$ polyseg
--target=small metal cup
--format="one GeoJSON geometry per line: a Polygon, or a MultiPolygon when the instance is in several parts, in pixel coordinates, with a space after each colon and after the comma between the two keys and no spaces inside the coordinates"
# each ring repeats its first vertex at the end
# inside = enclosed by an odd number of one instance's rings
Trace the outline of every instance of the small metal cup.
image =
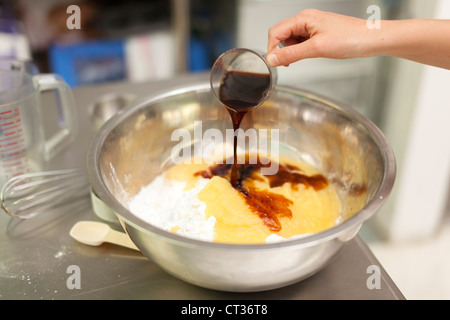
{"type": "Polygon", "coordinates": [[[220,55],[213,65],[210,74],[210,84],[213,92],[217,99],[220,101],[219,89],[222,81],[226,73],[230,71],[239,71],[260,74],[268,74],[270,77],[270,82],[268,90],[266,91],[264,99],[261,100],[258,105],[254,106],[252,109],[259,107],[270,95],[276,85],[278,76],[276,68],[269,65],[269,64],[266,60],[267,54],[260,51],[244,48],[233,48],[220,55]]]}
{"type": "Polygon", "coordinates": [[[118,94],[114,93],[110,93],[102,96],[94,103],[90,106],[90,111],[92,119],[92,126],[94,131],[96,131],[109,119],[117,113],[122,110],[138,98],[134,94],[122,93],[118,94]]]}

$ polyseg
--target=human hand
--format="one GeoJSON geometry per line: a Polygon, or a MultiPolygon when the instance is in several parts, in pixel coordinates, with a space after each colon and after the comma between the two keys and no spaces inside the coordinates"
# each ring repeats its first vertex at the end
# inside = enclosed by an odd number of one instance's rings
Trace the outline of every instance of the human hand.
{"type": "Polygon", "coordinates": [[[303,59],[320,57],[338,59],[344,59],[369,56],[370,48],[370,41],[369,36],[373,36],[374,30],[367,28],[366,24],[366,20],[313,9],[307,9],[290,18],[282,21],[270,28],[268,37],[267,60],[272,66],[278,66],[282,65],[287,66],[292,63],[303,59]],[[280,42],[286,45],[282,48],[277,47],[280,42]]]}

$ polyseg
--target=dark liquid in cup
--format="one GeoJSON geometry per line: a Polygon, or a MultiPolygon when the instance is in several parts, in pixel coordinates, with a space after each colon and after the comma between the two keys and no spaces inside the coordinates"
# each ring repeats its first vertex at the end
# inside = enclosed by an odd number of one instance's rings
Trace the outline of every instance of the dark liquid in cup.
{"type": "Polygon", "coordinates": [[[219,97],[221,101],[227,108],[237,112],[242,111],[246,112],[259,104],[265,98],[268,93],[270,82],[270,74],[261,74],[236,71],[230,71],[225,74],[219,89],[219,97]]]}
{"type": "Polygon", "coordinates": [[[230,181],[233,187],[237,189],[238,183],[237,160],[237,131],[246,113],[261,103],[265,98],[268,93],[270,85],[270,74],[261,74],[237,71],[230,71],[225,74],[220,85],[219,92],[219,99],[226,107],[231,117],[235,134],[234,135],[234,160],[231,172],[230,181]]]}

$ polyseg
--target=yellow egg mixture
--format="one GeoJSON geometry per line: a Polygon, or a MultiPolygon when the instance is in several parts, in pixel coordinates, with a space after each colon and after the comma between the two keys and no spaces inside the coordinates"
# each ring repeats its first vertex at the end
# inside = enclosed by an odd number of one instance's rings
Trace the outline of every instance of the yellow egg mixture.
{"type": "MultiPolygon", "coordinates": [[[[232,186],[229,180],[229,176],[212,176],[207,184],[198,194],[198,198],[206,204],[206,219],[213,215],[216,219],[214,241],[219,242],[244,244],[257,243],[265,243],[268,236],[274,234],[286,238],[298,235],[316,233],[333,227],[340,220],[341,203],[336,191],[332,185],[323,177],[326,183],[317,188],[307,183],[296,183],[286,182],[279,186],[271,187],[270,176],[264,176],[256,170],[244,183],[244,189],[263,192],[263,202],[271,204],[284,197],[284,203],[288,205],[286,210],[291,212],[280,214],[272,211],[268,213],[273,215],[279,226],[275,227],[257,212],[259,207],[250,205],[243,193],[232,186]]],[[[188,164],[179,164],[169,169],[166,174],[166,179],[186,182],[185,191],[193,188],[203,172],[208,172],[209,165],[205,163],[197,164],[193,162],[188,164]]],[[[309,177],[320,176],[319,172],[311,165],[285,158],[280,158],[279,164],[293,169],[290,174],[300,173],[304,176],[309,177]]],[[[176,232],[176,227],[171,231],[176,232]]]]}

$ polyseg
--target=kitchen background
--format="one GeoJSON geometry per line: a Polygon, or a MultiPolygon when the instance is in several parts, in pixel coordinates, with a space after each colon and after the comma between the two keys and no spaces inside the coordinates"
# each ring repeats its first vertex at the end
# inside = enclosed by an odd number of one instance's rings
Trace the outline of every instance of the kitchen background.
{"type": "MultiPolygon", "coordinates": [[[[265,50],[269,26],[306,8],[315,8],[367,19],[370,15],[366,9],[373,4],[380,6],[382,19],[432,18],[450,19],[450,1],[446,0],[252,0],[179,0],[113,1],[17,0],[0,2],[0,57],[33,58],[41,72],[59,73],[73,88],[115,81],[128,81],[137,82],[164,79],[188,72],[207,72],[217,56],[231,47],[246,47],[265,50]],[[68,30],[67,19],[76,12],[66,10],[75,3],[81,10],[81,29],[68,30]]],[[[360,233],[401,290],[408,299],[450,299],[450,187],[450,101],[450,71],[389,57],[340,60],[317,59],[301,61],[288,67],[279,67],[279,83],[317,92],[352,106],[375,122],[383,131],[392,145],[397,158],[398,171],[396,184],[388,203],[362,229],[360,233]]]]}

